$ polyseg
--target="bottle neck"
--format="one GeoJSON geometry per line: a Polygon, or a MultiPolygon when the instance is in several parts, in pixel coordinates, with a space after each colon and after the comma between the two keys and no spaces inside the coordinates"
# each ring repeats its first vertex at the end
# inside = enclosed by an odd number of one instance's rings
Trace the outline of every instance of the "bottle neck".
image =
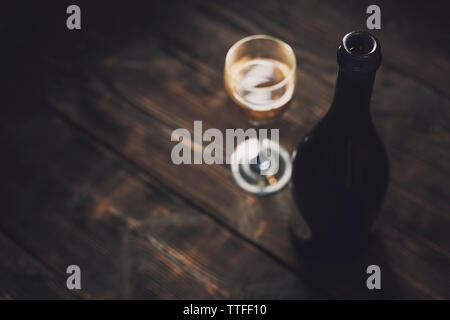
{"type": "Polygon", "coordinates": [[[368,116],[370,119],[370,102],[375,75],[375,72],[365,72],[345,71],[340,69],[338,74],[334,98],[330,110],[330,114],[345,116],[346,119],[350,120],[368,116]]]}

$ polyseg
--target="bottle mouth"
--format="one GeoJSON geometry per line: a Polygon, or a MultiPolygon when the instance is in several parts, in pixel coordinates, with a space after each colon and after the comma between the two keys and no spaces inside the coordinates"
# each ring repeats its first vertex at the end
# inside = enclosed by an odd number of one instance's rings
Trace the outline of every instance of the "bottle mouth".
{"type": "Polygon", "coordinates": [[[375,51],[377,47],[377,42],[374,37],[370,34],[367,33],[354,32],[346,34],[342,41],[344,47],[347,52],[355,56],[364,58],[375,51]]]}
{"type": "Polygon", "coordinates": [[[341,44],[338,49],[337,54],[338,62],[341,69],[350,71],[361,72],[371,72],[376,70],[381,64],[381,48],[378,40],[370,33],[363,31],[354,31],[345,35],[342,40],[341,44]]]}

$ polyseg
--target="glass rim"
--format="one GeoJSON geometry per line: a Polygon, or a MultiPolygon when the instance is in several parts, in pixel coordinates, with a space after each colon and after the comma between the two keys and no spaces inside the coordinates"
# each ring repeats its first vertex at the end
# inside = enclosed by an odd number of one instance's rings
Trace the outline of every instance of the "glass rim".
{"type": "Polygon", "coordinates": [[[262,34],[247,36],[241,39],[236,42],[228,49],[225,60],[225,74],[227,74],[228,65],[230,64],[231,55],[236,51],[236,49],[245,43],[255,40],[269,40],[275,42],[285,48],[289,55],[293,61],[291,70],[289,72],[283,80],[273,85],[267,87],[257,88],[252,88],[248,90],[255,91],[271,91],[279,89],[285,85],[293,76],[296,71],[297,66],[296,57],[294,51],[291,46],[282,40],[273,36],[262,34]]]}

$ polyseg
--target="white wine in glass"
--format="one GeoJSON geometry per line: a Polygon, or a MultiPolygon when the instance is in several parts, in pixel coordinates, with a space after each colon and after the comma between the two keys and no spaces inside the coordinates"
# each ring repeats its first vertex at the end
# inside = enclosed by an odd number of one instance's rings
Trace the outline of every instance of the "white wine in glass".
{"type": "MultiPolygon", "coordinates": [[[[256,35],[242,39],[233,45],[228,51],[225,62],[224,81],[226,90],[233,102],[246,116],[251,125],[259,127],[267,124],[281,115],[287,108],[294,92],[296,77],[296,60],[295,55],[291,47],[279,39],[264,35],[256,35]]],[[[289,153],[275,142],[268,139],[249,139],[240,144],[234,152],[235,161],[231,165],[233,176],[239,186],[252,193],[262,195],[276,192],[286,185],[290,178],[291,168],[289,153]],[[253,155],[255,159],[254,164],[242,160],[248,159],[248,155],[243,154],[254,149],[253,155]],[[271,167],[277,168],[274,174],[265,175],[261,173],[271,167]]]]}
{"type": "Polygon", "coordinates": [[[247,116],[250,122],[257,125],[268,122],[281,114],[286,109],[294,91],[295,81],[295,77],[288,78],[292,71],[292,67],[281,61],[268,58],[257,58],[251,59],[248,55],[231,64],[225,78],[226,89],[233,100],[242,110],[247,116]]]}

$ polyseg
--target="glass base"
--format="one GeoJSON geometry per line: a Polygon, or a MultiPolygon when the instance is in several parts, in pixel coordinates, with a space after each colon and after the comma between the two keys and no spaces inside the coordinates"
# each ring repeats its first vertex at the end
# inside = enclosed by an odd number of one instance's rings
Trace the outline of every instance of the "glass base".
{"type": "Polygon", "coordinates": [[[265,195],[277,192],[283,188],[290,181],[292,169],[291,159],[289,153],[282,147],[278,144],[268,139],[264,139],[261,143],[265,150],[270,160],[270,167],[262,172],[255,169],[255,164],[259,151],[258,139],[248,139],[238,145],[232,155],[231,168],[233,178],[240,187],[250,193],[260,195],[265,195]]]}

